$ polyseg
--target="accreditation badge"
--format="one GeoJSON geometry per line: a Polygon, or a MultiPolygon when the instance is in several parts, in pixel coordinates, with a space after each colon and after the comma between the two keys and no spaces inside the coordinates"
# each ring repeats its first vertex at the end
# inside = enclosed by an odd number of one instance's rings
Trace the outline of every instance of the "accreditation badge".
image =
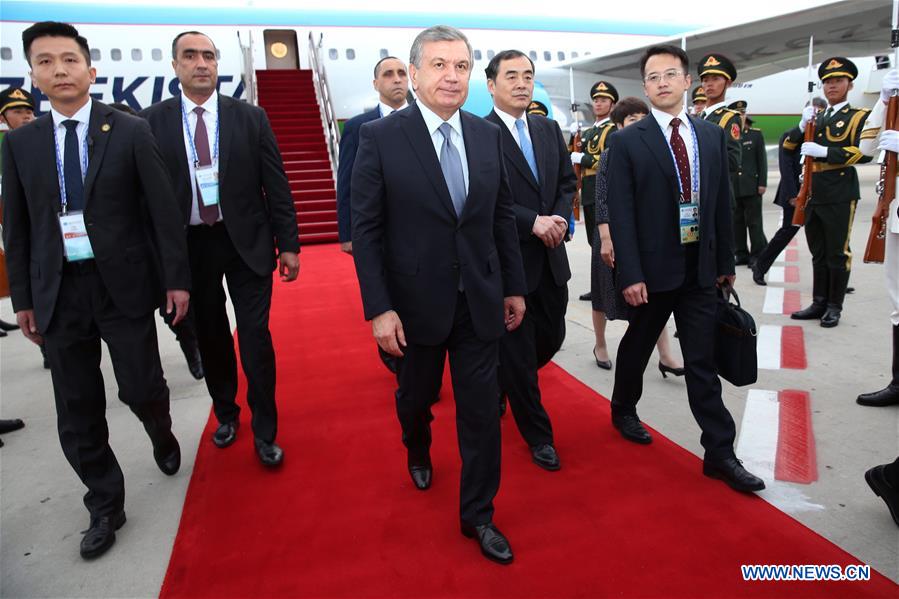
{"type": "Polygon", "coordinates": [[[196,179],[202,202],[204,206],[213,206],[219,204],[219,180],[217,164],[206,166],[196,168],[196,179]]]}
{"type": "Polygon", "coordinates": [[[685,244],[694,243],[699,241],[699,207],[698,203],[692,202],[690,203],[683,203],[679,205],[680,215],[680,238],[681,244],[685,244]]]}
{"type": "Polygon", "coordinates": [[[84,221],[84,216],[81,210],[58,214],[63,244],[65,259],[70,262],[82,261],[95,258],[92,248],[86,229],[84,221]]]}

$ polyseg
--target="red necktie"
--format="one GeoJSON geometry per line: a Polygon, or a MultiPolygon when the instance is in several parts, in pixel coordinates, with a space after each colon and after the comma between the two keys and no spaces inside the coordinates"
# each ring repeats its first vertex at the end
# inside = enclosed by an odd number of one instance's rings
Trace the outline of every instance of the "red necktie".
{"type": "Polygon", "coordinates": [[[691,173],[687,149],[684,141],[679,132],[679,127],[682,121],[678,118],[673,118],[670,123],[672,128],[670,140],[670,144],[673,151],[681,183],[683,200],[688,203],[691,199],[691,173]]]}
{"type": "MultiPolygon", "coordinates": [[[[198,106],[193,109],[197,116],[197,123],[195,131],[194,139],[199,166],[207,166],[212,164],[209,147],[209,143],[207,130],[203,116],[204,108],[198,106]]],[[[208,206],[204,205],[199,185],[198,184],[196,190],[198,202],[199,215],[202,221],[208,225],[213,225],[218,219],[219,214],[218,205],[212,205],[208,206]]]]}

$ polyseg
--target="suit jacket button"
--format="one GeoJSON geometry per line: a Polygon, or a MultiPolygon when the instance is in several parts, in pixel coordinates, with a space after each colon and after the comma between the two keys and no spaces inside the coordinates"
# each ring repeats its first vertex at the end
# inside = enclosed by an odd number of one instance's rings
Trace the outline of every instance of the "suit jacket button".
{"type": "Polygon", "coordinates": [[[452,265],[452,269],[457,270],[458,270],[459,267],[459,263],[457,262],[453,262],[452,265]]]}

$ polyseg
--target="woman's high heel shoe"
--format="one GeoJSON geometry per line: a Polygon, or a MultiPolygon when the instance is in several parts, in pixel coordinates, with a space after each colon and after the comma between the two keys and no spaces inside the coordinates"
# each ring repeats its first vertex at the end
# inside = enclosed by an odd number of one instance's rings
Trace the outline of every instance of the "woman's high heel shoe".
{"type": "Polygon", "coordinates": [[[594,358],[598,367],[607,370],[612,370],[613,365],[611,360],[602,361],[597,358],[595,353],[596,347],[594,347],[593,352],[594,358]]]}
{"type": "Polygon", "coordinates": [[[670,367],[666,365],[659,361],[658,366],[659,370],[663,377],[663,378],[667,378],[667,373],[670,373],[675,376],[684,376],[685,372],[685,368],[676,368],[670,367]]]}

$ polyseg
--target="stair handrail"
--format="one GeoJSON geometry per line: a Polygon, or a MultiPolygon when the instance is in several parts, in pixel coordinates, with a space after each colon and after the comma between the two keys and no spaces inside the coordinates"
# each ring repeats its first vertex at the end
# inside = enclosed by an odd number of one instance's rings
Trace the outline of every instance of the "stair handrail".
{"type": "Polygon", "coordinates": [[[311,31],[308,36],[310,65],[312,70],[314,87],[318,98],[322,122],[327,138],[327,143],[332,170],[332,174],[336,180],[337,165],[339,153],[340,132],[329,86],[325,67],[321,55],[323,37],[320,33],[318,44],[315,43],[313,34],[311,31]]]}
{"type": "Polygon", "coordinates": [[[248,102],[253,105],[258,105],[258,96],[253,54],[253,40],[252,31],[248,31],[248,45],[244,46],[241,39],[240,31],[236,31],[241,54],[242,66],[242,71],[241,75],[243,80],[248,102]]]}

